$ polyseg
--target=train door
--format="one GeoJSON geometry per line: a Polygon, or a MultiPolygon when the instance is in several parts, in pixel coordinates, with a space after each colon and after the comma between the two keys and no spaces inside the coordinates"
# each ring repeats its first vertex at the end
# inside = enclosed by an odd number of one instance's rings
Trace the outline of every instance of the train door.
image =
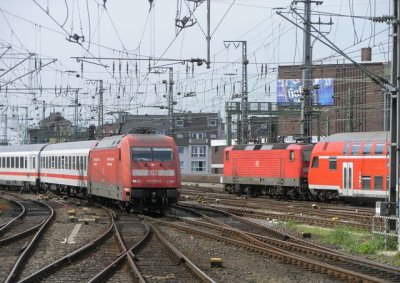
{"type": "Polygon", "coordinates": [[[353,175],[354,177],[353,170],[353,163],[351,162],[345,162],[343,163],[342,174],[342,181],[343,195],[346,196],[353,196],[353,175]]]}

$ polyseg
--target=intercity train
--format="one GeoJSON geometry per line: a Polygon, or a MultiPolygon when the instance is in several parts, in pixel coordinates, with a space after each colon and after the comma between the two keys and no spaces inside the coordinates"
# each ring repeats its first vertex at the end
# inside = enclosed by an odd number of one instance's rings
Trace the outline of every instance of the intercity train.
{"type": "Polygon", "coordinates": [[[175,142],[171,137],[153,134],[130,134],[108,137],[98,140],[71,142],[52,144],[38,144],[0,147],[0,187],[17,188],[31,190],[48,189],[74,196],[78,196],[103,203],[107,202],[117,204],[127,209],[144,210],[164,210],[177,201],[180,195],[181,180],[179,156],[175,142]]]}

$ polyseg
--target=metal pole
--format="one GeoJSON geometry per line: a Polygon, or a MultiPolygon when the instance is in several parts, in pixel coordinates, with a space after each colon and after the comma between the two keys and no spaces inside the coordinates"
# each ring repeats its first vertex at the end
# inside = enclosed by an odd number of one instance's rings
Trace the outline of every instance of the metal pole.
{"type": "Polygon", "coordinates": [[[173,132],[173,103],[174,105],[173,96],[173,83],[174,85],[173,78],[173,68],[168,68],[169,70],[169,82],[168,101],[168,112],[169,130],[169,135],[172,136],[173,132]]]}
{"type": "Polygon", "coordinates": [[[211,0],[207,0],[207,38],[206,36],[207,42],[207,63],[206,61],[207,69],[211,68],[210,67],[210,43],[211,39],[210,30],[210,22],[211,6],[210,4],[211,0]]]}
{"type": "MultiPolygon", "coordinates": [[[[393,51],[394,52],[392,62],[393,66],[392,69],[394,73],[392,75],[393,83],[396,87],[396,91],[395,96],[396,108],[392,110],[396,118],[393,125],[392,130],[396,129],[395,135],[395,139],[396,143],[395,150],[392,149],[391,153],[395,152],[395,166],[396,170],[395,177],[396,177],[395,182],[396,185],[393,189],[391,186],[390,191],[389,200],[397,205],[397,209],[396,214],[398,219],[400,216],[400,208],[398,204],[399,196],[398,197],[399,189],[400,167],[399,163],[400,159],[400,153],[399,149],[400,141],[400,117],[399,113],[400,105],[400,101],[399,97],[400,93],[398,88],[400,85],[400,65],[398,62],[400,51],[400,29],[398,25],[400,18],[400,6],[398,1],[393,1],[394,7],[395,18],[397,19],[393,26],[393,35],[394,33],[393,42],[394,46],[393,51]]],[[[398,250],[400,250],[400,234],[399,227],[397,227],[398,239],[398,250]]],[[[393,132],[392,135],[393,138],[393,132]]]]}
{"type": "Polygon", "coordinates": [[[74,122],[75,126],[74,127],[74,136],[75,140],[77,140],[78,132],[79,128],[78,130],[78,94],[79,90],[76,90],[75,95],[75,105],[74,122]]]}
{"type": "Polygon", "coordinates": [[[103,80],[99,80],[100,84],[99,89],[99,109],[98,116],[99,114],[98,121],[98,128],[100,131],[98,136],[99,138],[103,138],[104,128],[103,130],[104,122],[104,118],[103,111],[104,106],[103,101],[103,90],[104,92],[103,85],[103,80]]]}
{"type": "Polygon", "coordinates": [[[248,62],[247,57],[247,43],[246,41],[242,41],[242,86],[241,107],[242,112],[241,131],[241,143],[246,144],[247,144],[248,140],[248,94],[247,73],[247,66],[248,62]]]}
{"type": "Polygon", "coordinates": [[[24,144],[28,144],[28,107],[25,107],[26,112],[25,115],[25,123],[24,144]]]}
{"type": "Polygon", "coordinates": [[[303,59],[304,65],[302,75],[303,84],[303,89],[301,105],[301,134],[310,140],[312,136],[312,119],[311,114],[312,100],[310,95],[312,87],[311,78],[312,57],[311,42],[311,0],[307,0],[303,2],[305,7],[304,13],[304,17],[306,20],[304,21],[303,44],[303,59]]]}

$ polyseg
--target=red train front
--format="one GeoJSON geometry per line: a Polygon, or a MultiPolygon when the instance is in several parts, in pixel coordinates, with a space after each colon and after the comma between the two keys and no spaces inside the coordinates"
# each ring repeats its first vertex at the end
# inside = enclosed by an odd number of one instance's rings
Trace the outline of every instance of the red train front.
{"type": "Polygon", "coordinates": [[[96,147],[90,152],[89,181],[89,195],[105,200],[112,200],[112,202],[117,202],[123,205],[127,208],[138,210],[146,209],[153,210],[163,210],[176,202],[180,194],[180,190],[181,182],[179,156],[175,142],[171,137],[160,135],[130,134],[125,136],[114,136],[100,140],[96,147]]]}
{"type": "Polygon", "coordinates": [[[260,144],[256,145],[236,145],[225,149],[224,162],[224,173],[221,182],[225,184],[225,189],[233,193],[247,193],[251,195],[257,195],[262,194],[294,198],[305,197],[309,192],[307,185],[307,175],[312,145],[298,144],[260,144]]]}

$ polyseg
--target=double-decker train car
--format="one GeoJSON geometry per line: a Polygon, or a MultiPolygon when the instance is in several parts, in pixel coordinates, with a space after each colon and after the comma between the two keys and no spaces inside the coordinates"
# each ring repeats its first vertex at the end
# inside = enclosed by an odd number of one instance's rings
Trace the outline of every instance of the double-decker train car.
{"type": "Polygon", "coordinates": [[[224,185],[226,190],[232,193],[246,193],[252,195],[265,195],[295,198],[305,198],[309,192],[307,185],[307,175],[312,146],[307,144],[257,144],[255,145],[236,145],[226,148],[224,154],[224,173],[220,180],[224,185]]]}
{"type": "Polygon", "coordinates": [[[360,199],[383,199],[387,197],[389,169],[389,162],[390,148],[389,144],[390,138],[389,132],[383,132],[343,133],[331,135],[315,145],[311,157],[311,162],[308,175],[308,181],[311,192],[319,199],[355,198],[360,199]]]}
{"type": "Polygon", "coordinates": [[[0,186],[11,188],[49,189],[81,197],[117,204],[127,209],[142,209],[162,211],[177,201],[180,195],[181,181],[179,156],[175,142],[172,138],[164,135],[140,134],[130,134],[105,138],[99,141],[95,140],[52,144],[9,146],[0,147],[0,186]]]}
{"type": "Polygon", "coordinates": [[[132,205],[134,209],[151,208],[164,208],[177,201],[180,191],[181,178],[179,157],[175,143],[171,137],[160,135],[128,135],[126,136],[115,136],[101,140],[90,153],[89,182],[89,194],[95,196],[102,198],[119,201],[127,205],[132,205]]]}

